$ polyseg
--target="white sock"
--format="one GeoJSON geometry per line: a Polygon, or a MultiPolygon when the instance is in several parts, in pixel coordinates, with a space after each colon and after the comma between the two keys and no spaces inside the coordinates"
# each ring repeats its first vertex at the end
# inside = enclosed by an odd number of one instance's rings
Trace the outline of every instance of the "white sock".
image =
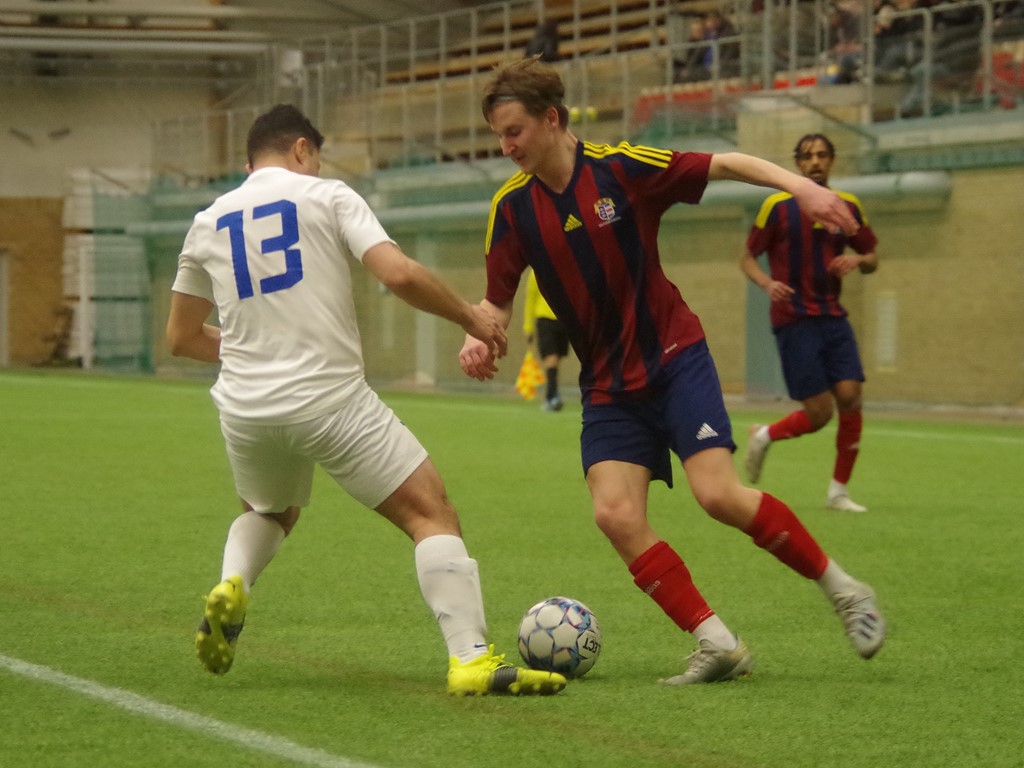
{"type": "Polygon", "coordinates": [[[830,482],[828,492],[828,498],[834,498],[838,496],[848,496],[848,493],[846,484],[840,483],[833,479],[830,482]]]}
{"type": "Polygon", "coordinates": [[[853,578],[842,569],[835,561],[830,558],[825,570],[820,578],[816,582],[825,594],[830,600],[834,600],[834,596],[838,593],[848,591],[857,582],[853,578]]]}
{"type": "Polygon", "coordinates": [[[705,620],[694,629],[693,634],[698,643],[705,639],[725,650],[734,650],[738,645],[738,641],[735,635],[731,632],[717,615],[713,615],[705,620]]]}
{"type": "Polygon", "coordinates": [[[240,575],[247,593],[255,580],[273,558],[285,537],[284,529],[274,519],[252,511],[247,511],[234,520],[229,530],[224,550],[221,579],[224,580],[235,575],[240,575]]]}
{"type": "Polygon", "coordinates": [[[463,540],[459,536],[443,534],[429,537],[421,541],[415,548],[416,569],[422,594],[427,604],[434,613],[447,646],[449,657],[456,656],[464,663],[487,653],[486,626],[477,562],[469,557],[463,540]]]}

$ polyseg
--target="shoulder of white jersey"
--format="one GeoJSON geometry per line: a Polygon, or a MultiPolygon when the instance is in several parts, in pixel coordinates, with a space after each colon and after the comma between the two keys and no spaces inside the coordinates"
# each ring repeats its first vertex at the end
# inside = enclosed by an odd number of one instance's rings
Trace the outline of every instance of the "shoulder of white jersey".
{"type": "Polygon", "coordinates": [[[313,177],[307,177],[313,185],[321,185],[355,191],[343,179],[331,177],[324,177],[317,176],[313,177]]]}
{"type": "Polygon", "coordinates": [[[584,156],[594,159],[614,159],[630,161],[658,168],[667,168],[674,154],[673,150],[662,149],[641,145],[634,145],[624,141],[614,145],[593,143],[584,141],[584,156]]]}
{"type": "Polygon", "coordinates": [[[846,192],[839,190],[835,190],[838,196],[845,201],[853,205],[859,213],[862,225],[868,225],[868,220],[867,215],[859,199],[855,194],[846,192]]]}
{"type": "Polygon", "coordinates": [[[242,183],[230,189],[220,191],[216,195],[205,207],[197,212],[203,213],[217,207],[225,200],[229,201],[242,195],[245,183],[249,179],[244,179],[242,183]]]}
{"type": "Polygon", "coordinates": [[[793,196],[787,192],[778,192],[764,199],[755,220],[755,226],[759,228],[764,228],[771,213],[775,206],[785,201],[792,199],[793,196]]]}

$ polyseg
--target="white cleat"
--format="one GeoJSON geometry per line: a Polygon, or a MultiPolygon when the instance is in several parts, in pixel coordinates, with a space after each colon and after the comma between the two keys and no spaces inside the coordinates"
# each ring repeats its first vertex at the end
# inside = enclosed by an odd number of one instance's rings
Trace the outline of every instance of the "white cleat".
{"type": "Polygon", "coordinates": [[[825,508],[830,510],[852,512],[860,513],[867,512],[868,508],[853,501],[845,493],[827,497],[825,508]]]}
{"type": "Polygon", "coordinates": [[[732,650],[726,650],[705,639],[700,641],[698,649],[688,657],[688,667],[682,674],[658,681],[667,685],[686,685],[730,681],[750,675],[753,661],[750,653],[745,644],[737,638],[737,647],[732,650]]]}
{"type": "Polygon", "coordinates": [[[762,431],[763,425],[756,424],[750,427],[745,462],[745,467],[750,483],[757,483],[760,477],[767,451],[771,444],[771,440],[767,436],[766,430],[762,431]]]}
{"type": "Polygon", "coordinates": [[[866,584],[856,582],[850,591],[836,594],[832,598],[835,610],[843,623],[846,635],[857,652],[864,659],[871,659],[883,645],[886,637],[887,625],[885,619],[878,608],[874,591],[866,584]]]}

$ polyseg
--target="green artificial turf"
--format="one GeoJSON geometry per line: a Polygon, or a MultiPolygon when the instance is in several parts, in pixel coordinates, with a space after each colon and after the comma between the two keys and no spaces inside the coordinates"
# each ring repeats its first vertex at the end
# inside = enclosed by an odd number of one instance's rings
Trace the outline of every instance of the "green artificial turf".
{"type": "MultiPolygon", "coordinates": [[[[430,451],[460,512],[469,551],[479,562],[492,641],[514,659],[516,626],[524,610],[543,597],[564,593],[586,602],[600,620],[605,647],[593,671],[556,697],[455,699],[445,695],[445,647],[416,584],[411,545],[398,531],[354,502],[318,471],[312,504],[254,590],[234,669],[221,679],[205,674],[193,655],[192,640],[206,590],[217,581],[224,536],[237,508],[213,406],[203,383],[28,372],[0,373],[0,766],[211,767],[292,766],[411,768],[513,767],[874,768],[881,766],[1006,768],[1023,765],[1020,582],[1024,426],[904,416],[869,410],[851,494],[871,509],[866,515],[827,512],[822,507],[833,460],[834,428],[772,447],[760,486],[788,502],[829,553],[854,575],[874,585],[890,623],[889,641],[873,661],[857,658],[820,591],[697,508],[677,467],[675,489],[651,486],[650,522],[683,556],[709,602],[755,654],[754,675],[744,682],[685,688],[658,686],[657,678],[681,671],[692,644],[637,587],[594,525],[578,461],[579,406],[542,414],[537,404],[497,396],[383,395],[430,451]]],[[[749,424],[783,416],[790,403],[733,413],[740,468],[749,424]]]]}

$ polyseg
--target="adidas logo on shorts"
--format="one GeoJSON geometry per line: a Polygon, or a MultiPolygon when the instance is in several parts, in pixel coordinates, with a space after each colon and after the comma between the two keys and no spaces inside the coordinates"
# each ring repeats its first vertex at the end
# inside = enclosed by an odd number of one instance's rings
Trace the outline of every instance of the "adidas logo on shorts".
{"type": "Polygon", "coordinates": [[[718,433],[706,423],[703,423],[696,434],[696,438],[698,441],[718,436],[718,433]]]}

